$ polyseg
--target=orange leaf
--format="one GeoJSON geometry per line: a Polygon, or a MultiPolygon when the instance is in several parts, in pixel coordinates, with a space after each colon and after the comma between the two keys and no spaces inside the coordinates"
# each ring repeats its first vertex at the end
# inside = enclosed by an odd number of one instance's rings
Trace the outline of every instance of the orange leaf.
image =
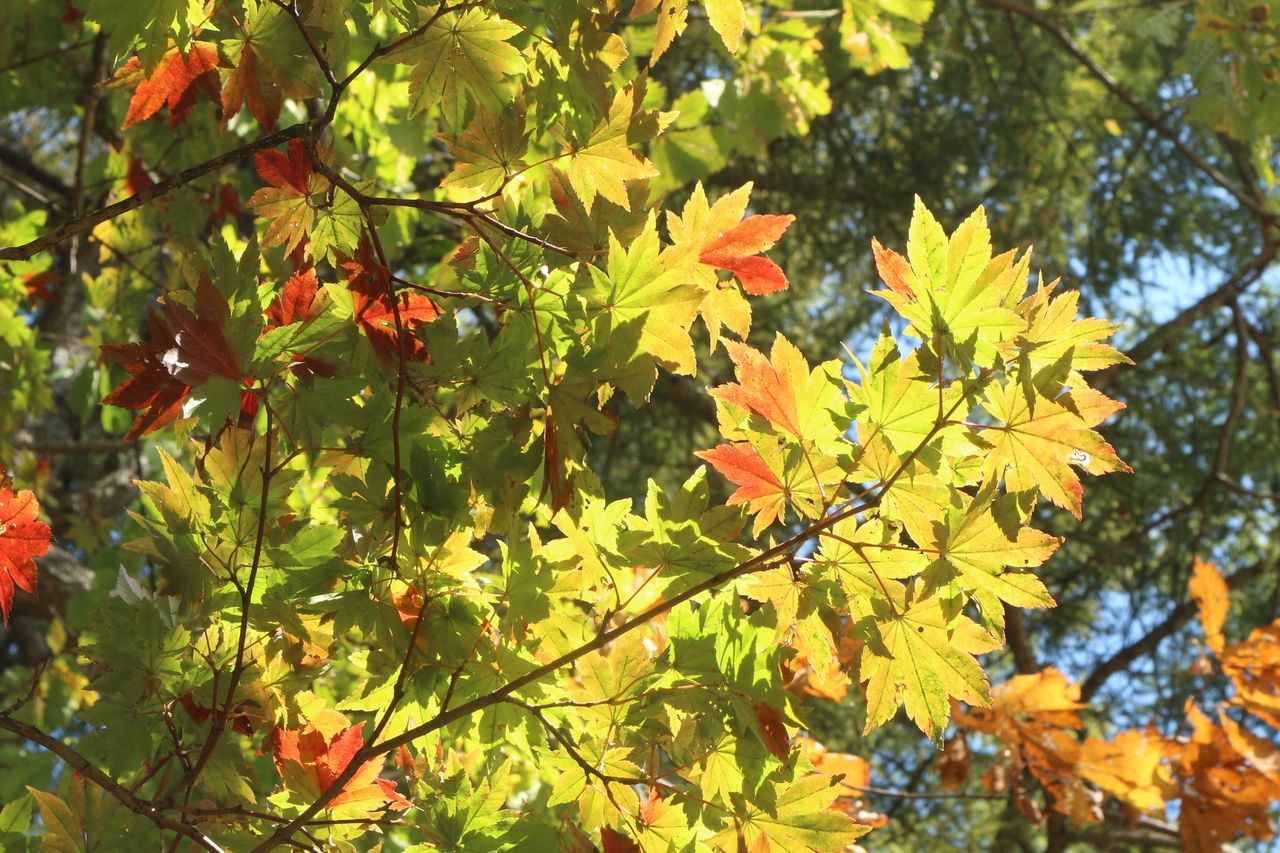
{"type": "Polygon", "coordinates": [[[916,298],[911,283],[915,281],[915,275],[908,261],[896,251],[885,247],[873,238],[872,243],[873,253],[879,274],[888,286],[895,292],[912,300],[916,298]]]}
{"type": "MultiPolygon", "coordinates": [[[[216,48],[210,43],[194,42],[185,58],[176,47],[165,53],[151,75],[139,83],[131,99],[122,130],[151,117],[166,105],[170,109],[170,127],[176,127],[190,114],[199,95],[203,94],[218,103],[219,80],[216,70],[219,63],[216,48]]],[[[117,79],[136,73],[140,67],[137,57],[132,57],[116,74],[117,79]]]]}
{"type": "Polygon", "coordinates": [[[1230,605],[1228,588],[1222,576],[1214,564],[1196,558],[1193,565],[1193,575],[1189,584],[1191,594],[1199,609],[1199,618],[1204,631],[1207,645],[1217,654],[1221,655],[1225,644],[1222,629],[1230,605]]]}
{"type": "Polygon", "coordinates": [[[33,595],[37,592],[37,568],[32,558],[45,554],[49,549],[51,534],[50,528],[38,519],[39,505],[33,493],[27,490],[15,492],[6,487],[0,489],[0,616],[7,625],[15,594],[15,586],[33,595]]]}
{"type": "Polygon", "coordinates": [[[785,497],[783,485],[751,444],[744,443],[722,444],[708,451],[700,451],[695,455],[710,463],[722,476],[740,487],[727,500],[728,505],[747,504],[750,512],[760,514],[758,526],[766,526],[778,517],[784,505],[785,497]]]}
{"type": "MultiPolygon", "coordinates": [[[[275,761],[289,789],[307,799],[313,799],[328,790],[353,759],[364,744],[361,730],[363,723],[345,727],[346,717],[335,712],[321,712],[316,720],[294,730],[276,728],[273,733],[272,742],[275,761]]],[[[382,761],[376,758],[365,762],[327,806],[331,809],[345,804],[364,805],[366,812],[387,808],[406,809],[411,804],[396,791],[391,780],[378,779],[382,761]]]]}
{"type": "Polygon", "coordinates": [[[762,295],[785,289],[788,283],[785,274],[775,262],[757,255],[773,246],[796,217],[789,215],[754,215],[747,218],[702,246],[699,257],[701,263],[734,273],[748,294],[762,295]]]}

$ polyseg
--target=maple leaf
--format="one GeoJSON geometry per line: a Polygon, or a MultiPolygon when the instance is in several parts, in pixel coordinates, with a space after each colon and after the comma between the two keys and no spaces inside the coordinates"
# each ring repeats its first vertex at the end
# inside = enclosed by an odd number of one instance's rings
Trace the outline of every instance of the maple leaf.
{"type": "Polygon", "coordinates": [[[105,357],[120,364],[132,376],[103,398],[102,402],[141,412],[124,437],[129,440],[148,434],[170,423],[177,418],[191,389],[200,386],[214,375],[242,382],[242,372],[223,331],[229,319],[227,301],[207,277],[202,277],[197,287],[195,311],[170,296],[165,299],[163,313],[153,313],[149,319],[150,341],[102,346],[101,351],[105,357]]]}
{"type": "Polygon", "coordinates": [[[859,442],[865,446],[871,443],[873,437],[882,435],[895,452],[912,454],[927,438],[951,435],[955,428],[938,428],[938,413],[950,411],[960,398],[960,389],[954,384],[940,388],[922,371],[917,350],[903,357],[892,337],[884,336],[877,343],[866,366],[854,360],[862,379],[861,384],[847,383],[846,387],[858,424],[859,442]]]}
{"type": "Polygon", "coordinates": [[[659,264],[659,242],[655,226],[651,221],[627,249],[611,234],[606,270],[589,266],[593,286],[586,296],[595,316],[595,331],[600,342],[622,340],[645,358],[633,367],[638,378],[623,386],[634,400],[641,400],[649,393],[656,378],[655,362],[676,373],[693,374],[695,367],[695,353],[689,330],[695,316],[700,295],[695,288],[682,284],[659,264]]]}
{"type": "Polygon", "coordinates": [[[757,255],[772,247],[795,219],[794,214],[780,215],[754,215],[746,218],[729,230],[704,245],[699,255],[699,261],[707,265],[732,272],[738,278],[747,294],[763,295],[785,289],[788,285],[785,274],[774,261],[757,255]]]}
{"type": "MultiPolygon", "coordinates": [[[[274,729],[271,740],[274,759],[288,790],[310,803],[328,790],[364,744],[361,732],[362,722],[352,726],[344,715],[331,711],[320,711],[300,729],[274,729]]],[[[338,794],[329,801],[327,808],[332,810],[346,805],[349,811],[366,815],[381,809],[404,810],[412,805],[395,790],[394,781],[378,778],[382,762],[376,758],[364,763],[338,794]]]]}
{"type": "Polygon", "coordinates": [[[359,243],[363,221],[357,202],[344,192],[331,192],[331,184],[323,174],[314,171],[303,139],[292,139],[288,146],[287,155],[272,150],[255,153],[255,164],[260,176],[272,186],[259,189],[249,198],[248,205],[258,214],[271,220],[261,238],[261,246],[283,245],[287,254],[294,254],[306,240],[308,253],[312,258],[334,255],[359,243]]]}
{"type": "Polygon", "coordinates": [[[480,107],[463,133],[448,139],[449,148],[456,161],[454,167],[441,182],[442,187],[472,188],[485,195],[497,192],[510,176],[526,166],[521,159],[527,151],[528,137],[524,131],[525,121],[524,111],[519,109],[498,114],[480,107]]]}
{"type": "Polygon", "coordinates": [[[737,382],[721,385],[711,391],[712,395],[761,417],[799,439],[827,443],[839,439],[839,431],[832,421],[830,410],[841,403],[839,388],[835,383],[837,368],[833,362],[810,371],[803,353],[778,333],[768,358],[758,351],[743,343],[727,342],[726,348],[735,365],[737,382]]]}
{"type": "MultiPolygon", "coordinates": [[[[1051,793],[1054,809],[1069,815],[1078,823],[1099,820],[1098,795],[1085,787],[1075,773],[1080,748],[1073,731],[1084,727],[1077,711],[1085,706],[1079,701],[1080,689],[1054,667],[1047,667],[1039,673],[1018,675],[992,689],[991,706],[957,714],[955,721],[960,728],[992,734],[1002,742],[1000,771],[1017,781],[1027,770],[1051,793]]],[[[1015,796],[1022,798],[1021,789],[1015,781],[1015,796]]],[[[1026,807],[1034,805],[1028,799],[1026,807]]]]}
{"type": "Polygon", "coordinates": [[[952,697],[976,705],[985,705],[990,700],[987,678],[973,655],[996,647],[998,643],[962,614],[949,619],[935,596],[912,601],[902,594],[878,604],[875,614],[860,621],[857,626],[866,639],[859,662],[859,673],[866,682],[867,716],[864,733],[889,720],[899,707],[905,707],[908,717],[929,737],[939,736],[946,723],[952,697]]]}
{"type": "Polygon", "coordinates": [[[481,105],[495,111],[504,111],[510,100],[507,79],[524,73],[528,63],[525,56],[510,40],[522,31],[519,26],[496,16],[486,9],[472,8],[460,13],[446,13],[407,47],[391,55],[394,61],[414,66],[409,83],[409,111],[411,117],[438,104],[450,118],[460,115],[465,107],[464,93],[481,105]]]}
{"type": "MultiPolygon", "coordinates": [[[[657,176],[659,172],[648,160],[631,147],[641,141],[632,131],[642,113],[638,99],[640,87],[632,86],[616,94],[606,116],[591,134],[585,144],[571,146],[565,173],[575,193],[584,205],[589,207],[597,194],[627,211],[631,209],[626,183],[657,176]]],[[[669,123],[672,117],[663,113],[658,120],[659,127],[669,123]]]]}
{"type": "Polygon", "coordinates": [[[1254,629],[1247,639],[1225,646],[1218,655],[1223,671],[1231,678],[1238,694],[1231,701],[1276,728],[1280,728],[1280,619],[1270,624],[1254,629]]]}
{"type": "Polygon", "coordinates": [[[1029,258],[1026,254],[1015,268],[1011,253],[992,260],[990,238],[983,209],[979,208],[949,237],[917,196],[909,231],[908,262],[895,252],[873,242],[877,268],[891,289],[872,292],[888,301],[909,323],[906,332],[934,345],[952,349],[963,363],[992,364],[997,358],[997,343],[1012,339],[1026,324],[1012,309],[1023,290],[1029,258]]]}
{"type": "Polygon", "coordinates": [[[1053,297],[1057,281],[1039,286],[1019,307],[1019,313],[1027,318],[1027,327],[1015,337],[1019,355],[1034,370],[1056,363],[1065,356],[1069,356],[1071,369],[1081,371],[1099,370],[1118,364],[1132,364],[1131,360],[1100,340],[1112,335],[1120,326],[1098,318],[1077,318],[1079,291],[1069,291],[1053,297]]]}
{"type": "Polygon", "coordinates": [[[370,242],[365,238],[360,244],[354,258],[339,257],[339,264],[345,271],[352,296],[356,323],[380,357],[387,362],[395,361],[398,351],[408,361],[425,361],[428,357],[426,346],[414,333],[417,328],[438,318],[441,313],[440,308],[424,294],[402,291],[396,292],[394,303],[390,294],[390,271],[375,260],[370,242]]]}
{"type": "Polygon", "coordinates": [[[695,453],[698,457],[708,462],[724,477],[739,487],[728,499],[728,505],[747,504],[749,511],[758,514],[756,524],[762,528],[776,520],[785,506],[785,490],[780,480],[750,443],[743,442],[731,444],[722,444],[712,449],[695,453]]]}
{"type": "MultiPolygon", "coordinates": [[[[709,206],[700,181],[680,215],[668,211],[667,223],[673,244],[663,259],[673,268],[693,262],[706,272],[721,269],[732,272],[747,293],[753,295],[763,295],[786,288],[788,283],[784,273],[776,263],[758,255],[773,246],[794,220],[794,215],[761,215],[744,216],[753,184],[749,182],[722,197],[709,206]]],[[[713,278],[699,282],[708,289],[715,283],[713,278]]]]}
{"type": "Polygon", "coordinates": [[[1193,566],[1193,572],[1189,584],[1190,592],[1198,607],[1200,621],[1204,631],[1207,645],[1218,655],[1222,654],[1225,642],[1222,630],[1230,604],[1228,588],[1222,576],[1214,564],[1195,558],[1193,566]]]}
{"type": "Polygon", "coordinates": [[[144,77],[138,57],[132,57],[116,73],[109,85],[113,87],[136,85],[121,130],[154,116],[161,109],[167,106],[170,113],[170,125],[175,128],[188,117],[201,93],[218,104],[220,84],[217,71],[219,60],[215,44],[204,42],[193,42],[186,56],[175,47],[165,53],[150,75],[144,77]]]}
{"type": "Polygon", "coordinates": [[[782,447],[768,439],[760,443],[739,442],[724,444],[695,454],[712,465],[721,474],[740,487],[728,498],[727,505],[746,504],[749,512],[757,514],[752,528],[756,535],[781,516],[788,503],[804,517],[814,518],[822,511],[826,492],[843,478],[833,458],[819,453],[806,453],[796,446],[782,447]]]}
{"type": "MultiPolygon", "coordinates": [[[[37,592],[37,568],[33,558],[44,555],[50,547],[51,532],[49,526],[38,520],[39,505],[33,493],[27,490],[12,491],[7,484],[0,486],[0,618],[7,624],[15,593],[15,586],[35,596],[37,592]]],[[[0,478],[4,471],[0,467],[0,478]]]]}
{"type": "Polygon", "coordinates": [[[1131,468],[1121,461],[1110,445],[1092,428],[1125,406],[1092,389],[1077,389],[1050,400],[1037,390],[1031,392],[1015,383],[996,384],[988,393],[982,406],[1004,425],[981,429],[981,437],[991,448],[983,466],[984,478],[1004,478],[1008,491],[1037,489],[1053,503],[1068,510],[1077,518],[1081,518],[1083,486],[1071,466],[1078,466],[1095,475],[1118,471],[1131,472],[1131,468]]]}
{"type": "Polygon", "coordinates": [[[780,792],[771,808],[765,809],[753,803],[744,802],[734,811],[738,826],[732,826],[711,839],[718,849],[743,849],[765,853],[791,853],[795,851],[825,851],[842,850],[858,836],[868,831],[870,827],[857,825],[845,814],[831,808],[838,795],[838,789],[830,779],[820,774],[808,774],[780,792]]]}
{"type": "Polygon", "coordinates": [[[1081,745],[1075,772],[1109,794],[1141,812],[1157,814],[1165,808],[1167,783],[1161,772],[1165,760],[1179,751],[1177,744],[1167,740],[1153,729],[1122,731],[1109,741],[1089,737],[1081,745]]]}
{"type": "Polygon", "coordinates": [[[1007,495],[993,500],[989,489],[965,501],[961,492],[947,510],[942,520],[934,524],[930,535],[920,544],[925,550],[936,552],[937,558],[926,574],[933,583],[958,582],[965,591],[974,594],[985,618],[994,622],[1001,622],[1002,602],[1025,608],[1051,607],[1055,602],[1040,580],[1026,569],[1041,565],[1059,547],[1060,539],[1021,525],[1016,508],[1007,495]]]}
{"type": "Polygon", "coordinates": [[[292,276],[264,312],[271,324],[266,328],[282,327],[312,319],[318,314],[323,302],[319,294],[319,285],[313,269],[308,269],[292,276]]]}
{"type": "Polygon", "coordinates": [[[250,114],[261,123],[268,132],[274,131],[283,103],[285,93],[297,97],[304,97],[311,93],[310,87],[291,85],[288,80],[278,81],[271,74],[272,63],[256,49],[251,41],[246,40],[241,47],[241,54],[233,69],[228,73],[221,95],[222,114],[224,124],[247,103],[250,114]]]}
{"type": "Polygon", "coordinates": [[[1276,768],[1277,749],[1259,738],[1247,738],[1243,731],[1223,715],[1221,728],[1216,725],[1188,698],[1186,715],[1193,728],[1189,741],[1171,760],[1171,771],[1182,796],[1178,830],[1188,850],[1218,850],[1242,832],[1256,839],[1267,840],[1276,834],[1268,812],[1274,801],[1280,798],[1280,774],[1276,768]]]}
{"type": "MultiPolygon", "coordinates": [[[[268,321],[264,328],[263,335],[273,330],[299,324],[300,329],[318,317],[328,302],[326,294],[321,291],[313,269],[309,267],[289,278],[281,291],[265,309],[264,314],[268,321]]],[[[286,349],[292,354],[291,371],[300,378],[307,379],[315,375],[331,377],[336,374],[336,366],[325,361],[311,357],[289,346],[297,340],[298,331],[294,331],[287,339],[280,343],[281,351],[286,349]]]]}

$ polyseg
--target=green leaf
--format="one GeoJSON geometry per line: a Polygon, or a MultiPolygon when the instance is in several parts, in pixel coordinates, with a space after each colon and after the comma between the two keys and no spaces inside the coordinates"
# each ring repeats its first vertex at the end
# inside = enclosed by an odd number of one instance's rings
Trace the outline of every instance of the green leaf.
{"type": "MultiPolygon", "coordinates": [[[[415,65],[410,80],[409,110],[411,117],[440,102],[446,116],[459,117],[464,109],[463,94],[468,95],[481,105],[495,112],[503,112],[510,97],[507,78],[524,73],[527,64],[524,55],[510,40],[520,32],[520,27],[496,16],[485,8],[472,8],[461,13],[449,12],[436,19],[422,36],[412,41],[409,47],[392,55],[397,62],[415,65]]],[[[434,16],[436,9],[426,8],[419,13],[425,16],[434,16]]]]}

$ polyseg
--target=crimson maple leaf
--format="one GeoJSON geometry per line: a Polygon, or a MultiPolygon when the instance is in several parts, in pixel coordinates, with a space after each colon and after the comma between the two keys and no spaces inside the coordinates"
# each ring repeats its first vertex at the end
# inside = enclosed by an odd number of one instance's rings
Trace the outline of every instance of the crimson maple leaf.
{"type": "Polygon", "coordinates": [[[14,491],[7,487],[0,488],[0,616],[7,625],[15,593],[15,585],[32,595],[36,594],[37,568],[32,558],[45,554],[49,548],[51,536],[50,528],[38,519],[39,505],[31,490],[14,491]]]}
{"type": "MultiPolygon", "coordinates": [[[[332,711],[323,711],[300,729],[274,729],[271,738],[275,762],[289,790],[313,801],[330,788],[364,744],[361,730],[363,722],[349,727],[347,717],[332,711]]],[[[344,805],[361,806],[367,811],[388,808],[400,810],[409,808],[411,804],[395,790],[394,781],[378,778],[381,768],[381,760],[371,759],[363,764],[337,795],[327,805],[331,809],[344,805]]]]}
{"type": "Polygon", "coordinates": [[[202,278],[198,287],[195,312],[172,299],[166,299],[163,314],[152,314],[149,321],[150,341],[102,346],[102,355],[124,367],[132,376],[103,398],[102,402],[141,412],[125,436],[127,441],[150,433],[176,420],[191,388],[200,386],[215,374],[240,381],[241,372],[223,332],[229,313],[225,299],[207,278],[202,278]]]}
{"type": "Polygon", "coordinates": [[[309,179],[314,170],[302,139],[295,138],[289,141],[287,155],[277,151],[268,149],[255,154],[255,166],[261,178],[275,187],[285,189],[291,188],[304,195],[308,192],[309,179]]]}
{"type": "MultiPolygon", "coordinates": [[[[272,329],[299,323],[308,323],[319,315],[327,300],[321,291],[313,269],[308,267],[292,276],[264,312],[268,322],[264,329],[264,334],[272,329]]],[[[336,366],[320,359],[309,357],[304,352],[290,351],[293,358],[291,369],[298,378],[308,379],[313,375],[332,377],[336,372],[336,366]]]]}
{"type": "Polygon", "coordinates": [[[389,362],[395,359],[398,350],[406,360],[426,361],[427,357],[426,347],[414,333],[417,328],[436,319],[441,313],[440,308],[425,295],[401,291],[395,294],[395,303],[390,296],[390,271],[375,260],[369,240],[363,239],[353,259],[340,259],[340,266],[346,271],[348,287],[352,294],[356,322],[382,359],[389,362]]]}
{"type": "Polygon", "coordinates": [[[144,76],[138,57],[132,57],[115,73],[110,86],[127,86],[138,80],[121,130],[152,117],[165,106],[169,107],[171,127],[177,127],[192,111],[201,93],[216,103],[220,103],[220,82],[217,70],[219,60],[215,46],[206,42],[194,42],[185,57],[176,47],[166,52],[150,75],[144,76]]]}

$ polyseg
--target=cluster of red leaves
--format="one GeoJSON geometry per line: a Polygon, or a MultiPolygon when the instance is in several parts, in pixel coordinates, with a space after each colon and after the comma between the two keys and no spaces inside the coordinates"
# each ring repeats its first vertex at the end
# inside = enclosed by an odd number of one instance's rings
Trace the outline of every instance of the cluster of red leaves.
{"type": "Polygon", "coordinates": [[[27,490],[12,491],[4,470],[0,466],[0,617],[6,625],[12,608],[16,586],[35,596],[37,589],[37,568],[33,559],[46,553],[50,547],[51,533],[49,526],[38,520],[39,505],[33,493],[27,490]]]}
{"type": "MultiPolygon", "coordinates": [[[[275,762],[289,790],[309,801],[317,799],[332,786],[337,778],[347,767],[365,743],[361,734],[362,722],[352,726],[344,715],[331,711],[324,711],[298,729],[274,728],[270,741],[275,762]]],[[[363,763],[357,772],[328,804],[329,810],[344,806],[353,806],[369,812],[384,809],[404,810],[410,807],[410,803],[396,791],[394,781],[378,778],[383,763],[376,758],[363,763]]]]}
{"type": "Polygon", "coordinates": [[[234,63],[219,55],[218,46],[210,42],[194,41],[185,53],[172,47],[148,73],[137,57],[130,57],[106,85],[113,88],[130,88],[134,90],[121,130],[148,119],[167,106],[171,127],[175,128],[190,115],[198,99],[203,96],[218,106],[220,119],[224,124],[244,106],[269,132],[274,130],[286,96],[305,97],[314,94],[310,86],[292,77],[279,65],[263,57],[253,39],[247,36],[238,52],[239,60],[234,63]]]}
{"type": "Polygon", "coordinates": [[[240,381],[241,371],[222,330],[230,317],[226,299],[207,278],[202,278],[197,288],[195,311],[170,298],[165,300],[162,312],[152,314],[149,320],[150,340],[126,344],[104,345],[101,350],[105,357],[123,366],[131,377],[111,392],[102,402],[141,412],[124,438],[131,440],[154,431],[176,420],[192,388],[200,386],[214,375],[240,381]]]}
{"type": "Polygon", "coordinates": [[[417,328],[438,318],[441,313],[439,306],[424,294],[398,291],[392,299],[390,270],[375,260],[373,250],[367,238],[362,240],[353,258],[340,258],[340,266],[345,271],[348,287],[352,295],[356,322],[383,361],[392,362],[401,357],[406,361],[427,361],[426,345],[414,334],[417,328]]]}
{"type": "MultiPolygon", "coordinates": [[[[309,322],[318,316],[326,303],[325,295],[320,289],[313,268],[307,267],[291,277],[264,312],[267,320],[264,332],[275,328],[309,322]]],[[[330,377],[336,373],[336,367],[328,362],[297,352],[292,352],[291,370],[300,378],[308,379],[316,375],[330,377]]]]}
{"type": "Polygon", "coordinates": [[[707,241],[699,248],[699,262],[734,274],[748,294],[763,295],[785,289],[788,285],[785,274],[777,263],[758,254],[771,248],[783,235],[795,217],[788,215],[753,215],[745,218],[737,224],[707,241]]]}

